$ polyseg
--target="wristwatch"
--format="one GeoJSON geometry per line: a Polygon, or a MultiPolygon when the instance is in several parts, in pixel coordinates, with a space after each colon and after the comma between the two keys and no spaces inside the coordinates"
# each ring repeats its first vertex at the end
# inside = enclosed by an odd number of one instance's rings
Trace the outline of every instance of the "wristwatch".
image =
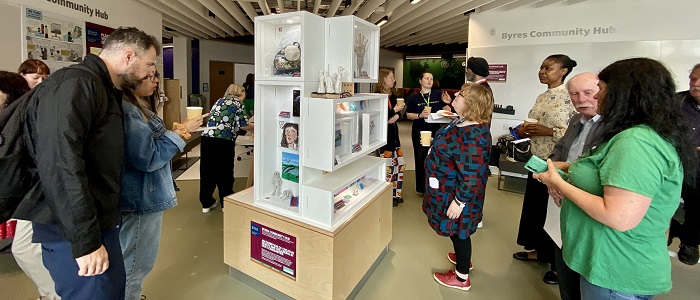
{"type": "Polygon", "coordinates": [[[466,204],[465,202],[461,202],[456,199],[452,200],[455,201],[458,205],[460,208],[464,208],[466,204]]]}

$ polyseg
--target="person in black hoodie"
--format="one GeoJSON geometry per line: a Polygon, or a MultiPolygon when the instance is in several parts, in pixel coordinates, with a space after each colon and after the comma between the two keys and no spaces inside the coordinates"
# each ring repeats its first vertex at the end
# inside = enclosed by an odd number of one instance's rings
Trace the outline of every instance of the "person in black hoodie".
{"type": "Polygon", "coordinates": [[[124,299],[125,274],[119,239],[120,181],[124,163],[124,134],[121,101],[123,88],[136,89],[141,80],[148,77],[148,68],[154,65],[162,47],[156,38],[138,29],[120,27],[107,38],[99,55],[88,54],[80,65],[59,70],[37,87],[27,106],[27,123],[28,147],[36,165],[41,195],[25,198],[13,217],[32,221],[34,230],[33,241],[42,244],[43,260],[56,284],[56,292],[64,299],[124,299]]]}
{"type": "Polygon", "coordinates": [[[380,157],[387,158],[391,160],[390,164],[386,167],[386,181],[392,183],[393,187],[393,206],[397,206],[398,204],[403,202],[402,193],[403,176],[405,168],[405,165],[399,137],[397,121],[400,119],[400,114],[404,108],[404,103],[397,104],[397,98],[392,91],[395,81],[393,72],[387,69],[383,69],[379,71],[379,80],[375,87],[374,93],[384,93],[389,95],[388,108],[387,144],[379,149],[380,157]]]}

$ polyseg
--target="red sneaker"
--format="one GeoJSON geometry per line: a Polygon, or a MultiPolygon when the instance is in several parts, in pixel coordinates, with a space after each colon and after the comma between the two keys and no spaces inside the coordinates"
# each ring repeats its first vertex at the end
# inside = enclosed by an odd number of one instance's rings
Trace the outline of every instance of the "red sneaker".
{"type": "Polygon", "coordinates": [[[470,280],[468,277],[466,281],[462,282],[457,279],[456,274],[454,270],[451,270],[445,273],[434,273],[433,278],[440,284],[444,286],[458,289],[468,291],[471,287],[470,280]]]}
{"type": "MultiPolygon", "coordinates": [[[[456,254],[452,252],[451,252],[447,254],[447,257],[450,262],[456,265],[456,254]]],[[[471,261],[469,269],[470,271],[473,270],[473,265],[471,261]]]]}

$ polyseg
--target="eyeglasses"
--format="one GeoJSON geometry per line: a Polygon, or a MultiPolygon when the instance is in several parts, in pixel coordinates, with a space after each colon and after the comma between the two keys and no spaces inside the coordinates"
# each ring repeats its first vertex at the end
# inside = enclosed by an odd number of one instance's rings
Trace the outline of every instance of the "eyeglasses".
{"type": "Polygon", "coordinates": [[[457,92],[454,94],[456,99],[458,97],[462,97],[464,96],[460,93],[462,92],[457,92]]]}
{"type": "Polygon", "coordinates": [[[160,74],[156,72],[155,74],[146,76],[143,80],[144,80],[148,79],[150,82],[155,83],[159,81],[159,78],[160,74]]]}

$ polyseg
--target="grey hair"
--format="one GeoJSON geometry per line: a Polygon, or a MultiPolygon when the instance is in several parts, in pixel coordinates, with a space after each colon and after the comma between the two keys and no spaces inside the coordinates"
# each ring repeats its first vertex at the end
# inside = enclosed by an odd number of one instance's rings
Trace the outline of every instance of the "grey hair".
{"type": "Polygon", "coordinates": [[[155,50],[158,57],[161,53],[161,45],[156,37],[147,34],[143,31],[134,27],[119,27],[106,38],[104,42],[102,52],[107,53],[126,49],[127,48],[132,48],[138,57],[139,56],[144,55],[152,46],[155,50]]]}

